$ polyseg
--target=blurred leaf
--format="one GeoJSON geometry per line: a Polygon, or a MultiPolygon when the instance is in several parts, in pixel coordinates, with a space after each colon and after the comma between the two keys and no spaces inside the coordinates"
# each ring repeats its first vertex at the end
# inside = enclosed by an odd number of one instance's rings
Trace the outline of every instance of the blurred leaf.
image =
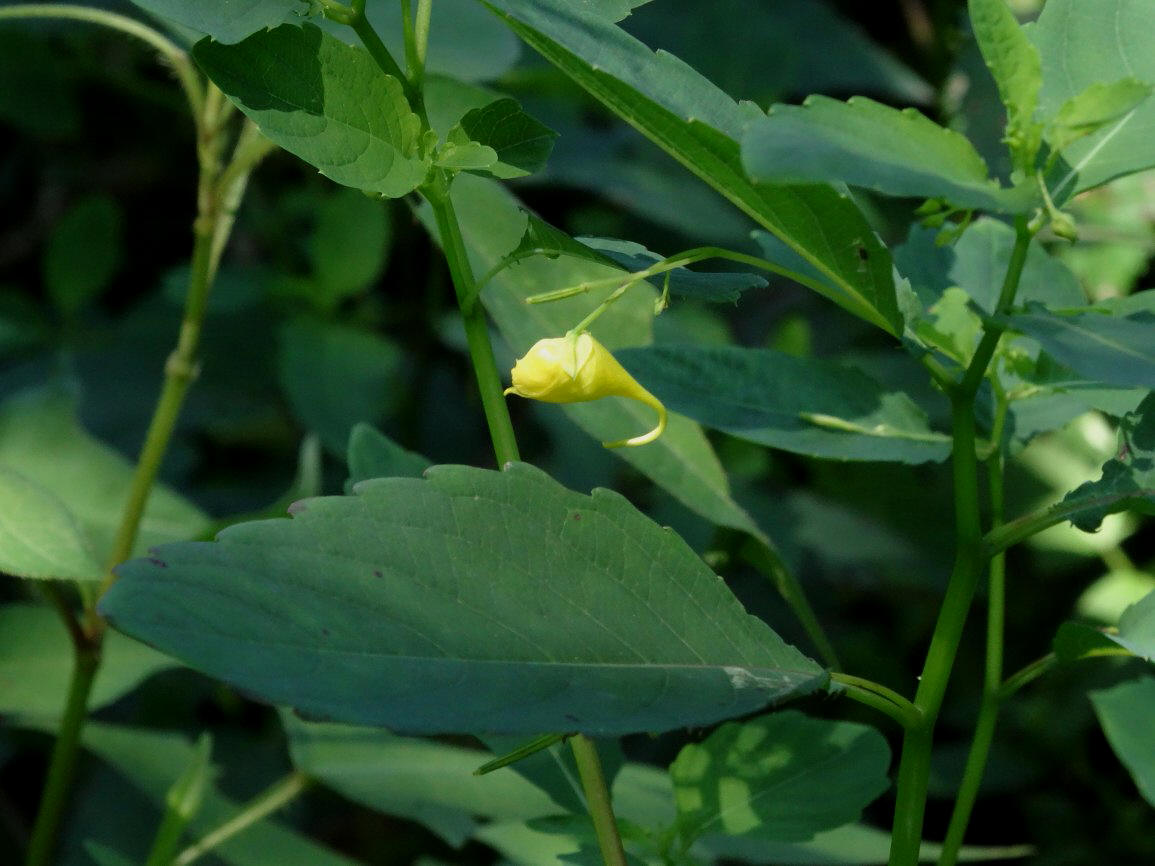
{"type": "Polygon", "coordinates": [[[132,858],[120,853],[115,849],[98,842],[88,842],[84,845],[86,851],[98,866],[137,866],[132,858]]]}
{"type": "Polygon", "coordinates": [[[381,336],[346,326],[302,318],[283,324],[279,332],[278,378],[295,415],[306,429],[317,433],[328,450],[337,455],[344,455],[352,427],[359,422],[376,422],[396,404],[403,354],[394,343],[381,336]]]}
{"type": "Polygon", "coordinates": [[[391,439],[368,424],[358,422],[351,430],[347,453],[349,476],[346,492],[351,492],[351,485],[371,478],[392,477],[405,477],[420,478],[432,462],[423,456],[403,448],[391,439]]]}
{"type": "Polygon", "coordinates": [[[272,141],[307,162],[338,183],[391,197],[401,197],[423,183],[429,164],[419,152],[422,125],[407,103],[401,83],[381,71],[366,50],[348,45],[308,23],[302,27],[287,25],[256,33],[234,46],[203,40],[194,47],[193,55],[203,70],[272,141]]]}
{"type": "MultiPolygon", "coordinates": [[[[74,664],[72,644],[58,614],[49,608],[29,604],[11,603],[0,607],[0,716],[16,716],[26,719],[53,721],[59,718],[65,706],[74,664]]],[[[140,682],[155,673],[179,665],[175,660],[142,644],[113,632],[106,634],[102,661],[88,705],[91,713],[108,705],[134,689],[140,682]]]]}
{"type": "Polygon", "coordinates": [[[742,138],[742,161],[752,180],[773,183],[845,183],[888,195],[943,199],[960,207],[1017,213],[1033,209],[1037,195],[1033,188],[1003,189],[990,179],[987,165],[963,135],[940,126],[913,109],[898,110],[859,96],[843,102],[821,96],[810,96],[801,106],[771,105],[766,117],[750,122],[742,138]]]}
{"type": "Polygon", "coordinates": [[[910,463],[944,460],[951,453],[950,437],[930,430],[924,412],[902,392],[889,392],[858,369],[831,361],[795,357],[767,349],[662,345],[618,352],[618,359],[642,384],[674,411],[681,412],[708,426],[750,441],[812,456],[848,460],[891,460],[910,463]]]}
{"type": "Polygon", "coordinates": [[[500,821],[523,820],[563,812],[545,793],[508,768],[479,777],[472,774],[488,757],[488,753],[430,741],[397,736],[380,729],[303,722],[286,713],[282,717],[288,734],[294,766],[353,801],[385,813],[404,817],[425,824],[452,846],[461,847],[477,829],[476,817],[500,821]]]}
{"type": "Polygon", "coordinates": [[[1005,0],[969,0],[968,6],[972,28],[985,62],[994,79],[1007,113],[1006,141],[1015,159],[1016,167],[1024,171],[1030,171],[1040,144],[1041,127],[1033,120],[1044,78],[1039,50],[1030,41],[1005,0]]]}
{"type": "Polygon", "coordinates": [[[0,571],[15,576],[34,579],[101,580],[102,567],[82,527],[64,503],[48,490],[11,468],[0,466],[0,571]]]}
{"type": "Polygon", "coordinates": [[[684,59],[733,97],[763,104],[818,92],[871,93],[896,103],[928,103],[934,98],[930,85],[829,4],[820,0],[774,0],[773,4],[752,0],[716,0],[705,5],[697,0],[664,0],[635,12],[623,25],[648,45],[662,48],[684,59]],[[719,51],[715,40],[701,38],[704,33],[725,33],[725,50],[719,51]],[[767,50],[766,34],[773,34],[774,50],[767,50]]]}
{"type": "MultiPolygon", "coordinates": [[[[84,727],[83,746],[111,765],[160,808],[170,787],[182,768],[191,765],[196,747],[181,735],[90,722],[84,727]]],[[[246,828],[213,850],[213,856],[232,866],[266,866],[274,861],[279,866],[354,866],[355,862],[330,850],[269,817],[246,828]]],[[[214,786],[209,786],[201,807],[189,822],[189,832],[195,838],[202,837],[238,815],[244,805],[224,795],[214,786]]],[[[145,820],[143,816],[137,816],[138,827],[145,820]]]]}
{"type": "Polygon", "coordinates": [[[1067,663],[1095,657],[1128,655],[1127,651],[1114,642],[1111,636],[1103,630],[1079,622],[1064,622],[1060,626],[1052,643],[1052,649],[1059,661],[1067,663]]]}
{"type": "Polygon", "coordinates": [[[781,841],[805,841],[819,832],[857,821],[862,809],[888,788],[887,770],[891,754],[884,738],[873,728],[858,724],[813,719],[795,711],[783,711],[745,722],[723,724],[701,743],[684,746],[670,767],[679,814],[678,823],[685,837],[693,839],[708,833],[751,835],[781,841]]]}
{"type": "MultiPolygon", "coordinates": [[[[1116,625],[1125,610],[1155,590],[1155,575],[1130,568],[1115,568],[1095,581],[1083,591],[1076,602],[1076,610],[1080,616],[1088,617],[1109,625],[1116,625]]],[[[1108,529],[1111,518],[1109,516],[1097,534],[1102,534],[1108,529]]],[[[1113,546],[1117,546],[1124,539],[1113,539],[1113,546]]],[[[1079,533],[1085,538],[1087,534],[1079,533]]]]}
{"type": "MultiPolygon", "coordinates": [[[[38,505],[42,517],[52,517],[55,530],[63,532],[60,543],[69,545],[49,552],[36,571],[52,566],[68,569],[70,579],[104,579],[103,560],[110,553],[134,472],[132,463],[90,436],[76,422],[73,398],[59,389],[35,389],[19,393],[0,405],[0,469],[4,469],[4,495],[24,497],[28,506],[38,505]],[[83,547],[72,537],[63,509],[67,511],[84,541],[83,547]],[[85,575],[85,563],[94,568],[85,575]]],[[[164,485],[156,484],[149,496],[133,555],[142,555],[155,544],[197,537],[209,527],[207,515],[164,485]]],[[[52,527],[34,528],[32,511],[6,513],[4,523],[8,531],[32,541],[52,527]]]]}
{"type": "Polygon", "coordinates": [[[106,288],[120,266],[123,253],[122,244],[121,211],[114,200],[106,196],[91,196],[78,202],[63,215],[50,236],[44,259],[44,277],[46,289],[58,309],[66,316],[73,316],[106,288]]]}
{"type": "Polygon", "coordinates": [[[1133,654],[1150,662],[1155,662],[1155,590],[1139,601],[1128,607],[1123,613],[1119,621],[1117,632],[1108,634],[1108,638],[1133,654]]]}
{"type": "Polygon", "coordinates": [[[1109,84],[1094,83],[1069,99],[1063,104],[1050,124],[1049,143],[1054,150],[1062,151],[1079,138],[1097,131],[1108,123],[1119,120],[1124,115],[1138,107],[1151,94],[1152,86],[1129,76],[1109,84]]]}
{"type": "Polygon", "coordinates": [[[1099,307],[1051,312],[1037,306],[1028,306],[1028,312],[1013,314],[1005,318],[1008,326],[1037,340],[1049,355],[1090,381],[1110,385],[1155,389],[1155,316],[1145,311],[1128,316],[1112,315],[1099,307]]]}
{"type": "Polygon", "coordinates": [[[720,581],[678,537],[652,523],[617,494],[601,489],[589,497],[567,491],[541,472],[523,463],[500,472],[449,466],[429,469],[425,480],[383,479],[360,484],[357,497],[329,497],[301,503],[292,521],[268,521],[231,527],[213,544],[166,546],[153,559],[128,562],[100,607],[117,627],[167,648],[199,669],[267,700],[295,707],[304,714],[404,731],[528,733],[575,730],[604,734],[670,729],[740,714],[821,686],[826,674],[745,611],[720,581]]]}
{"type": "Polygon", "coordinates": [[[778,236],[826,276],[830,282],[810,286],[858,316],[893,334],[901,333],[901,325],[894,292],[889,254],[847,194],[827,186],[756,187],[743,174],[737,142],[746,123],[761,114],[751,105],[741,106],[672,55],[656,53],[597,15],[561,0],[495,0],[487,3],[519,36],[621,117],[651,139],[768,230],[778,236]]]}
{"type": "Polygon", "coordinates": [[[1150,394],[1140,405],[1138,410],[1122,419],[1119,432],[1120,444],[1119,455],[1104,464],[1102,474],[1098,480],[1086,483],[1070,492],[1056,508],[1082,530],[1093,533],[1106,515],[1132,508],[1145,513],[1155,512],[1155,394],[1150,394]]]}
{"type": "MultiPolygon", "coordinates": [[[[1047,120],[1057,117],[1069,101],[1091,87],[1132,77],[1149,85],[1155,83],[1155,31],[1150,26],[1150,10],[1145,3],[1129,0],[1050,0],[1029,33],[1042,58],[1043,81],[1038,114],[1047,120]]],[[[1077,139],[1062,151],[1063,158],[1051,184],[1052,194],[1060,201],[1120,176],[1155,166],[1155,101],[1148,99],[1092,134],[1077,139]]]]}
{"type": "Polygon", "coordinates": [[[309,5],[301,0],[200,0],[191,4],[182,0],[131,0],[135,5],[163,20],[206,35],[225,43],[239,42],[251,34],[270,29],[292,17],[300,18],[309,13],[309,5]]]}
{"type": "Polygon", "coordinates": [[[1151,735],[1151,721],[1155,716],[1155,677],[1146,676],[1125,682],[1108,689],[1090,692],[1089,696],[1104,732],[1116,755],[1132,775],[1139,790],[1148,803],[1155,807],[1155,745],[1151,735]]]}
{"type": "Polygon", "coordinates": [[[391,228],[388,209],[380,202],[352,190],[340,189],[323,199],[318,210],[316,226],[310,239],[309,250],[319,291],[314,293],[314,298],[322,308],[331,308],[348,296],[364,291],[375,283],[383,271],[391,239],[391,228]]]}
{"type": "Polygon", "coordinates": [[[56,51],[54,44],[29,32],[31,28],[25,27],[0,29],[0,78],[5,84],[0,90],[0,119],[6,124],[33,135],[49,138],[58,138],[75,135],[81,126],[75,80],[77,76],[73,65],[64,54],[56,51]],[[49,53],[54,53],[54,63],[45,64],[39,61],[49,53]]]}
{"type": "Polygon", "coordinates": [[[524,111],[515,99],[503,98],[480,108],[470,110],[460,119],[460,128],[470,140],[492,148],[497,158],[496,162],[485,167],[487,173],[502,179],[520,177],[535,173],[545,165],[557,134],[524,111]]]}

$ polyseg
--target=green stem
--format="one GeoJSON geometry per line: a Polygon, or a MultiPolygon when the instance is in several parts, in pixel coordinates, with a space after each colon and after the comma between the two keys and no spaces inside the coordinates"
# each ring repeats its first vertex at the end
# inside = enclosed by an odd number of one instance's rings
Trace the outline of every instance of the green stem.
{"type": "Polygon", "coordinates": [[[419,0],[417,13],[415,21],[412,10],[412,0],[401,0],[401,7],[406,63],[409,81],[415,93],[422,93],[423,87],[431,12],[431,0],[419,0]]]}
{"type": "Polygon", "coordinates": [[[445,173],[438,172],[435,179],[421,190],[432,208],[461,312],[469,350],[498,466],[520,459],[517,443],[504,395],[502,382],[495,360],[484,310],[477,301],[474,276],[449,191],[449,183],[445,173]]]}
{"type": "MultiPolygon", "coordinates": [[[[969,610],[986,560],[981,524],[974,410],[975,397],[1003,331],[994,321],[984,325],[984,334],[961,383],[951,389],[953,449],[952,462],[956,528],[956,549],[955,562],[921,674],[914,703],[922,715],[921,722],[905,731],[896,784],[896,803],[889,866],[914,866],[918,863],[935,724],[943,702],[969,610]]],[[[994,314],[1003,315],[1014,301],[1032,236],[1024,218],[1016,219],[1016,240],[994,314]]]]}
{"type": "Polygon", "coordinates": [[[904,728],[912,727],[920,721],[921,715],[913,703],[898,693],[880,684],[867,679],[834,671],[831,675],[831,680],[844,686],[846,696],[886,714],[896,721],[904,728]]]}
{"type": "Polygon", "coordinates": [[[397,79],[402,86],[406,97],[410,104],[416,106],[421,103],[420,95],[398,64],[364,14],[364,2],[359,5],[355,1],[352,11],[345,23],[355,32],[374,61],[384,73],[397,79]]]}
{"type": "Polygon", "coordinates": [[[185,93],[194,120],[199,123],[203,113],[204,90],[201,81],[188,57],[187,53],[159,32],[132,18],[105,10],[70,4],[19,4],[0,7],[0,20],[20,18],[48,18],[84,21],[117,30],[145,42],[160,53],[172,67],[185,93]]]}
{"type": "Polygon", "coordinates": [[[608,790],[595,743],[585,734],[576,734],[570,741],[587,801],[587,805],[594,825],[603,861],[606,866],[627,866],[627,861],[614,816],[608,790]]]}
{"type": "MultiPolygon", "coordinates": [[[[955,866],[984,774],[995,732],[1001,701],[1005,623],[1005,556],[1000,553],[990,560],[988,576],[989,583],[985,665],[982,698],[970,749],[939,861],[940,866],[955,866]]],[[[989,493],[992,526],[1002,524],[1004,508],[1004,459],[1001,445],[1008,405],[1005,393],[994,382],[997,401],[996,415],[991,438],[996,447],[988,463],[989,493]]]]}
{"type": "Polygon", "coordinates": [[[58,735],[53,748],[45,783],[24,866],[49,866],[68,800],[80,748],[80,738],[87,711],[87,704],[101,660],[101,639],[97,636],[77,645],[67,700],[58,735]]]}
{"type": "Polygon", "coordinates": [[[311,784],[311,780],[299,770],[295,770],[268,788],[248,803],[232,818],[205,836],[197,843],[185,849],[172,862],[172,866],[187,866],[264,818],[275,812],[299,795],[311,784]]]}

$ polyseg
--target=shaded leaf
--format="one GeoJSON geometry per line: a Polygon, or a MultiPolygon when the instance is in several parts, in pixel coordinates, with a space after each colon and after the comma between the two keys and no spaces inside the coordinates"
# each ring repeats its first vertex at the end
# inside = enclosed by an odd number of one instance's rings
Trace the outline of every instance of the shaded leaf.
{"type": "Polygon", "coordinates": [[[1138,679],[1126,681],[1108,689],[1093,691],[1089,695],[1105,734],[1117,756],[1131,774],[1142,796],[1155,808],[1155,740],[1151,735],[1151,721],[1155,716],[1155,677],[1145,676],[1138,679]]]}
{"type": "Polygon", "coordinates": [[[339,189],[323,199],[318,210],[316,224],[308,246],[318,291],[312,292],[310,298],[323,308],[332,308],[345,298],[368,289],[380,276],[385,264],[391,237],[389,210],[380,202],[349,189],[339,189]]]}
{"type": "Polygon", "coordinates": [[[44,276],[45,286],[56,307],[66,315],[73,315],[106,288],[119,267],[122,255],[121,211],[113,199],[103,196],[94,196],[81,200],[65,213],[50,235],[44,261],[44,276]]]}
{"type": "Polygon", "coordinates": [[[1137,411],[1124,417],[1120,426],[1120,444],[1118,456],[1104,464],[1102,474],[1098,480],[1084,484],[1069,493],[1056,508],[1076,526],[1085,531],[1094,532],[1107,515],[1131,508],[1147,513],[1155,513],[1155,394],[1150,394],[1140,405],[1137,411]]]}
{"type": "MultiPolygon", "coordinates": [[[[0,406],[0,488],[11,503],[20,496],[27,506],[39,509],[6,512],[2,524],[10,539],[21,538],[40,549],[44,557],[39,565],[28,559],[29,576],[100,580],[105,576],[103,561],[110,553],[134,472],[133,465],[118,453],[91,437],[76,421],[73,397],[59,389],[33,389],[16,394],[0,406]],[[56,532],[61,546],[43,550],[49,532],[56,532]],[[51,575],[45,570],[58,567],[70,573],[51,575]],[[51,519],[51,524],[36,525],[40,518],[51,519]],[[73,536],[68,517],[80,537],[73,536]]],[[[157,483],[148,498],[133,554],[142,556],[152,545],[199,536],[208,529],[208,516],[166,486],[157,483]]],[[[16,559],[4,559],[6,565],[17,566],[16,559]]]]}
{"type": "Polygon", "coordinates": [[[545,165],[557,134],[523,110],[516,100],[504,97],[481,108],[470,110],[461,119],[460,128],[470,140],[491,148],[497,160],[484,168],[495,177],[506,179],[533,174],[545,165]]]}
{"type": "MultiPolygon", "coordinates": [[[[52,722],[61,716],[67,699],[74,663],[72,644],[57,613],[49,608],[27,604],[7,604],[0,608],[0,715],[52,722]]],[[[105,638],[102,661],[88,705],[90,711],[95,711],[115,701],[132,690],[142,681],[153,674],[178,665],[175,660],[142,644],[116,633],[109,633],[105,638]]]]}
{"type": "MultiPolygon", "coordinates": [[[[1151,11],[1147,3],[1134,0],[1049,0],[1029,33],[1042,58],[1043,82],[1039,107],[1040,116],[1046,119],[1056,118],[1068,102],[1092,86],[1131,77],[1149,85],[1155,83],[1155,31],[1150,25],[1151,11]]],[[[1049,179],[1053,195],[1060,201],[1111,179],[1155,166],[1155,101],[1147,99],[1115,120],[1068,145],[1062,152],[1063,159],[1049,179]]]]}
{"type": "MultiPolygon", "coordinates": [[[[650,283],[660,288],[666,285],[667,274],[669,290],[672,294],[710,302],[733,302],[738,300],[742,292],[752,288],[763,288],[768,285],[767,280],[756,274],[733,272],[703,272],[680,267],[649,279],[650,283]]],[[[603,238],[580,237],[578,241],[598,251],[618,265],[629,271],[642,271],[664,258],[635,242],[603,238]]]]}
{"type": "Polygon", "coordinates": [[[503,821],[524,820],[563,812],[546,794],[511,770],[501,770],[479,777],[472,772],[489,757],[488,753],[426,740],[397,736],[381,729],[304,722],[285,713],[284,719],[294,766],[353,801],[385,813],[415,820],[425,824],[454,847],[461,847],[477,829],[476,817],[503,821]]]}
{"type": "Polygon", "coordinates": [[[1028,306],[1028,311],[1008,316],[1005,321],[1013,329],[1026,334],[1038,341],[1050,356],[1092,382],[1118,386],[1129,386],[1155,390],[1155,314],[1140,312],[1127,316],[1113,315],[1099,308],[1050,312],[1038,306],[1028,306]]]}
{"type": "Polygon", "coordinates": [[[773,105],[765,116],[750,123],[742,139],[743,164],[753,180],[775,183],[845,183],[889,195],[944,199],[956,206],[1006,212],[1025,212],[1034,206],[1035,192],[1029,188],[1021,190],[1002,189],[989,176],[987,165],[963,135],[938,125],[913,109],[898,110],[859,96],[844,102],[821,96],[810,96],[801,106],[773,105]]]}
{"type": "Polygon", "coordinates": [[[858,724],[813,719],[794,711],[784,711],[745,722],[724,724],[700,743],[685,746],[670,767],[679,814],[677,823],[688,839],[711,833],[750,835],[781,841],[801,841],[857,820],[863,808],[888,788],[887,770],[891,754],[884,738],[873,728],[858,724]]]}
{"type": "Polygon", "coordinates": [[[1061,624],[1052,643],[1052,649],[1060,662],[1071,662],[1095,657],[1128,655],[1127,651],[1120,647],[1106,631],[1083,623],[1073,622],[1066,622],[1061,624]]]}
{"type": "Polygon", "coordinates": [[[306,161],[338,183],[391,197],[401,197],[423,183],[429,164],[420,153],[421,121],[408,105],[400,82],[382,72],[365,50],[348,45],[308,23],[302,27],[285,25],[255,34],[233,46],[205,40],[194,46],[193,55],[204,71],[272,141],[306,161]]]}
{"type": "Polygon", "coordinates": [[[379,335],[347,326],[302,318],[285,323],[279,330],[278,378],[293,411],[304,427],[317,433],[326,447],[334,454],[343,456],[354,424],[377,421],[395,405],[403,359],[401,351],[394,343],[379,335]]]}
{"type": "Polygon", "coordinates": [[[359,422],[351,429],[347,454],[349,473],[346,492],[350,492],[353,484],[370,478],[389,477],[420,477],[433,462],[423,456],[403,448],[391,439],[368,424],[359,422]]]}
{"type": "Polygon", "coordinates": [[[846,309],[894,335],[902,332],[888,253],[856,206],[845,193],[828,186],[759,187],[751,183],[741,167],[738,140],[746,123],[762,114],[751,105],[740,106],[676,57],[652,50],[596,14],[564,0],[492,0],[485,4],[506,20],[513,31],[575,81],[802,256],[826,276],[830,283],[811,286],[846,309]],[[859,248],[867,249],[869,262],[859,257],[859,248]]]}
{"type": "Polygon", "coordinates": [[[514,464],[502,473],[449,465],[428,470],[426,480],[382,479],[359,484],[357,496],[308,500],[290,521],[268,521],[231,527],[214,543],[165,546],[152,559],[129,562],[100,606],[117,627],[167,649],[193,666],[272,702],[288,704],[309,715],[412,732],[486,731],[515,733],[578,730],[609,734],[675,728],[740,714],[824,684],[826,674],[744,610],[720,581],[678,537],[652,523],[617,494],[601,489],[588,496],[568,492],[532,466],[514,464]]]}
{"type": "Polygon", "coordinates": [[[1119,621],[1117,632],[1106,635],[1113,641],[1133,654],[1150,662],[1155,662],[1155,592],[1152,592],[1139,601],[1129,606],[1123,613],[1119,621]]]}
{"type": "Polygon", "coordinates": [[[689,416],[710,427],[750,441],[816,457],[853,460],[890,460],[913,463],[943,460],[951,453],[950,437],[930,430],[924,412],[902,392],[889,392],[859,369],[830,361],[795,357],[767,349],[664,345],[618,352],[618,359],[633,375],[671,409],[689,416]]]}

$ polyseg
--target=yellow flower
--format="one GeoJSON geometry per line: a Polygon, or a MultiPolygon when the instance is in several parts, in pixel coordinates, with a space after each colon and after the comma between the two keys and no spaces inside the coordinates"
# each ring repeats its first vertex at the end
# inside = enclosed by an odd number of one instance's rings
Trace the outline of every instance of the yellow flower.
{"type": "Polygon", "coordinates": [[[603,443],[608,448],[643,445],[653,441],[665,430],[668,414],[662,403],[635,380],[620,364],[611,353],[588,333],[539,340],[515,365],[512,371],[512,386],[503,392],[550,403],[566,403],[590,401],[609,396],[618,396],[637,400],[655,409],[658,414],[658,425],[648,433],[625,440],[603,443]]]}

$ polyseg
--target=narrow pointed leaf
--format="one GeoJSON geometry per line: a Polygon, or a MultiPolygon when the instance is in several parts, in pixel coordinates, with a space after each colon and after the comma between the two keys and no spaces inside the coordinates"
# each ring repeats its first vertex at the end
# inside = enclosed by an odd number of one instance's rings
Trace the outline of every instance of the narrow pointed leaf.
{"type": "Polygon", "coordinates": [[[672,346],[664,345],[618,352],[619,360],[640,382],[671,409],[694,418],[705,425],[754,442],[816,457],[853,460],[889,460],[912,463],[943,460],[951,453],[950,437],[930,430],[925,414],[904,393],[888,391],[860,370],[833,362],[795,357],[775,351],[728,347],[672,346]]]}
{"type": "Polygon", "coordinates": [[[678,810],[678,825],[688,838],[715,833],[783,841],[802,841],[859,819],[862,809],[886,790],[890,751],[879,731],[865,725],[809,718],[796,711],[783,711],[742,723],[726,723],[702,742],[684,747],[670,767],[678,810]]]}
{"type": "Polygon", "coordinates": [[[742,161],[753,180],[775,183],[845,183],[888,195],[944,199],[959,207],[1006,212],[1024,212],[1034,207],[1035,192],[1030,189],[1004,189],[991,179],[984,160],[964,136],[936,124],[914,109],[899,110],[859,96],[846,102],[813,95],[802,106],[772,105],[766,116],[750,123],[742,139],[742,161]]]}
{"type": "Polygon", "coordinates": [[[754,185],[742,169],[738,142],[746,122],[763,115],[752,104],[740,105],[677,58],[664,52],[656,53],[594,11],[563,0],[488,0],[488,4],[521,38],[627,122],[631,124],[828,277],[829,283],[812,286],[857,316],[895,335],[902,332],[888,253],[849,196],[833,187],[821,185],[770,187],[754,185]],[[859,250],[865,249],[869,258],[862,259],[859,250]]]}
{"type": "MultiPolygon", "coordinates": [[[[1040,97],[1040,116],[1054,120],[1072,100],[1090,88],[1129,78],[1155,86],[1155,28],[1151,27],[1151,5],[1145,0],[1049,0],[1029,33],[1042,58],[1043,86],[1040,97]]],[[[1155,166],[1155,100],[1145,99],[1117,118],[1062,148],[1062,161],[1050,184],[1054,195],[1062,200],[1115,178],[1155,166]]]]}
{"type": "Polygon", "coordinates": [[[744,610],[731,593],[676,535],[655,525],[613,491],[574,494],[527,464],[514,464],[503,473],[453,466],[431,468],[424,479],[380,479],[358,485],[358,496],[305,500],[293,519],[243,524],[224,531],[216,543],[171,545],[125,565],[101,609],[118,627],[251,694],[313,716],[410,732],[529,732],[578,730],[610,734],[708,724],[823,685],[826,674],[744,610]]]}
{"type": "Polygon", "coordinates": [[[347,45],[310,23],[303,26],[286,25],[257,33],[233,46],[202,39],[194,48],[193,55],[203,70],[272,141],[306,161],[338,183],[391,197],[401,197],[423,183],[429,165],[419,152],[421,122],[406,101],[400,81],[383,73],[364,49],[347,45]]]}

